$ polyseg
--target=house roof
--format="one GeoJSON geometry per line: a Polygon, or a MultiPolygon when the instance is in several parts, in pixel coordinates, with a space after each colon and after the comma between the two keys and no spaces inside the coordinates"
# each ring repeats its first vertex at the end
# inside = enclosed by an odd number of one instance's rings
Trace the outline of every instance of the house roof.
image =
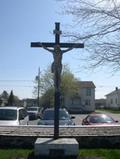
{"type": "Polygon", "coordinates": [[[116,86],[116,89],[113,91],[105,95],[106,96],[112,95],[118,93],[120,94],[120,88],[119,90],[116,86]]]}
{"type": "Polygon", "coordinates": [[[80,87],[85,88],[95,88],[95,86],[93,82],[91,81],[80,81],[78,82],[80,86],[80,87]]]}

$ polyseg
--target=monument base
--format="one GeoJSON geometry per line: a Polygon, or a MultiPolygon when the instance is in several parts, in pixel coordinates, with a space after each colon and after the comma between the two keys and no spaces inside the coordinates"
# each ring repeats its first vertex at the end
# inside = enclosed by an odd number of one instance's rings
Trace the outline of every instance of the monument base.
{"type": "Polygon", "coordinates": [[[55,158],[56,157],[77,157],[79,150],[79,145],[77,141],[75,140],[77,139],[71,138],[61,138],[57,139],[47,138],[38,138],[35,143],[34,148],[34,152],[35,156],[42,156],[55,158]]]}

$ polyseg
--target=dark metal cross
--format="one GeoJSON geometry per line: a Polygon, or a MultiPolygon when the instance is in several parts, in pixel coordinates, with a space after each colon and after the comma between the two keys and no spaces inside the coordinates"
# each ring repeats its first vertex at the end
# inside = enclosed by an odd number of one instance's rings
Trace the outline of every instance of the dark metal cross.
{"type": "Polygon", "coordinates": [[[60,33],[61,35],[60,27],[60,23],[55,23],[55,28],[54,32],[55,36],[55,41],[54,43],[46,42],[31,42],[31,47],[41,47],[52,53],[53,55],[54,60],[51,67],[52,73],[54,73],[54,80],[55,94],[54,99],[55,97],[54,104],[54,110],[55,114],[54,115],[54,139],[60,138],[59,137],[59,116],[60,100],[60,83],[61,79],[62,63],[62,57],[63,53],[67,52],[73,49],[74,48],[84,48],[84,44],[82,43],[60,43],[60,33]],[[60,49],[63,48],[62,50],[60,49]]]}

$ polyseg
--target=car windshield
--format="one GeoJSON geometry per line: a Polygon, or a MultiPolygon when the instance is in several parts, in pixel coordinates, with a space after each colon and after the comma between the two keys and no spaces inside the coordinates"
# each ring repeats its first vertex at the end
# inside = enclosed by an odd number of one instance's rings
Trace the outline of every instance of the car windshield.
{"type": "Polygon", "coordinates": [[[93,123],[113,123],[114,121],[111,117],[104,115],[100,116],[91,116],[89,119],[90,122],[93,123]]]}
{"type": "Polygon", "coordinates": [[[28,111],[38,111],[38,108],[34,107],[30,108],[27,108],[28,111]]]}
{"type": "MultiPolygon", "coordinates": [[[[44,110],[43,117],[42,119],[45,120],[54,120],[54,111],[52,110],[46,110],[45,112],[44,110]]],[[[59,113],[59,120],[63,120],[70,119],[69,114],[65,111],[64,110],[60,110],[59,113]]]]}
{"type": "Polygon", "coordinates": [[[0,120],[16,120],[17,118],[17,110],[5,109],[0,109],[0,120]]]}

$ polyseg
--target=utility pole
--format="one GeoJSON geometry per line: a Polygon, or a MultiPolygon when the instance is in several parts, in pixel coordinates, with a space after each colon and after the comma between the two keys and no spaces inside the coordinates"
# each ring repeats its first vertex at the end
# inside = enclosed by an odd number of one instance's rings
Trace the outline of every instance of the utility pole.
{"type": "Polygon", "coordinates": [[[31,42],[31,47],[41,47],[48,51],[52,53],[54,60],[52,64],[51,70],[54,75],[54,83],[55,91],[54,100],[55,98],[54,107],[54,138],[55,139],[59,138],[59,116],[60,100],[60,85],[61,79],[62,63],[62,56],[64,53],[69,51],[73,49],[74,48],[84,48],[84,44],[82,43],[60,43],[60,36],[62,32],[60,30],[60,23],[55,23],[55,30],[53,32],[55,35],[55,41],[54,43],[44,42],[31,42]],[[60,49],[63,48],[63,50],[60,49]],[[52,48],[54,49],[51,49],[52,48]]]}
{"type": "Polygon", "coordinates": [[[36,76],[36,80],[38,85],[37,90],[38,90],[37,95],[37,103],[39,108],[40,106],[40,66],[38,70],[38,75],[36,76]]]}

